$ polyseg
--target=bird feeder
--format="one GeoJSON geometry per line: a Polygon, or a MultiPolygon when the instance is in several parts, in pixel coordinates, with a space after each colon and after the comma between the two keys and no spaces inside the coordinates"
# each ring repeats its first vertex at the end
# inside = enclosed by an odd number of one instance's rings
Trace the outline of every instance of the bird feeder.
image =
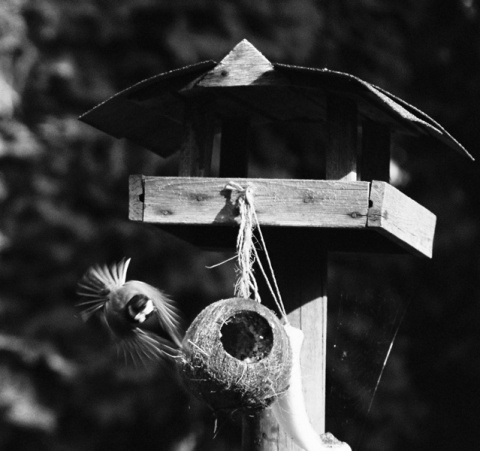
{"type": "MultiPolygon", "coordinates": [[[[319,434],[324,432],[325,414],[326,319],[327,315],[326,276],[328,251],[340,250],[354,252],[376,251],[391,252],[404,251],[431,258],[436,218],[434,214],[389,184],[390,150],[392,133],[427,137],[470,158],[469,154],[452,136],[430,117],[393,95],[354,76],[339,72],[272,63],[244,39],[221,62],[207,61],[151,77],[119,93],[82,116],[81,120],[117,138],[126,138],[164,157],[177,153],[179,160],[178,177],[158,177],[135,175],[130,176],[130,220],[154,224],[203,247],[212,248],[233,247],[239,219],[233,192],[225,189],[226,182],[254,188],[258,220],[266,236],[291,323],[303,330],[305,337],[301,358],[304,388],[310,420],[319,434]],[[270,123],[311,124],[326,132],[326,145],[317,151],[325,169],[313,179],[248,178],[248,132],[255,127],[270,123]],[[221,137],[218,174],[212,172],[212,155],[216,135],[221,137]]],[[[244,450],[286,450],[290,439],[278,428],[268,410],[245,418],[244,450]]]]}
{"type": "Polygon", "coordinates": [[[214,302],[200,312],[189,328],[183,341],[183,352],[178,364],[180,376],[190,391],[206,402],[217,412],[237,410],[240,406],[251,411],[256,411],[270,406],[280,393],[284,393],[288,389],[291,366],[291,352],[286,334],[280,321],[272,311],[258,302],[249,299],[233,298],[214,302]]]}

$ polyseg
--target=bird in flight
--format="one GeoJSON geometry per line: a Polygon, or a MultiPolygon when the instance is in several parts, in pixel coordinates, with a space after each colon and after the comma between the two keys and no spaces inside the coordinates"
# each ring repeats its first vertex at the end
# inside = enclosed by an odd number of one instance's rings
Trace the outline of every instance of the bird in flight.
{"type": "Polygon", "coordinates": [[[135,363],[153,360],[175,358],[180,348],[183,334],[180,315],[173,301],[158,289],[146,283],[135,280],[126,280],[127,271],[131,259],[123,258],[120,262],[109,265],[96,265],[88,269],[78,284],[77,292],[84,300],[78,304],[82,309],[82,317],[86,320],[95,314],[99,313],[108,329],[116,339],[126,359],[131,358],[135,363]]]}

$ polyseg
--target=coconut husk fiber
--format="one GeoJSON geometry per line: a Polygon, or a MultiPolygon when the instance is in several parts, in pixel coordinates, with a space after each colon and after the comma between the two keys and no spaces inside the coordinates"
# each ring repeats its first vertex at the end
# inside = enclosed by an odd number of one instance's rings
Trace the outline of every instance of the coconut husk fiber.
{"type": "Polygon", "coordinates": [[[216,411],[242,409],[260,410],[269,406],[276,398],[287,390],[291,370],[292,358],[289,340],[280,321],[272,311],[261,304],[249,299],[231,298],[215,302],[202,310],[189,327],[182,344],[182,353],[177,362],[179,373],[186,386],[193,394],[202,399],[216,411]]]}

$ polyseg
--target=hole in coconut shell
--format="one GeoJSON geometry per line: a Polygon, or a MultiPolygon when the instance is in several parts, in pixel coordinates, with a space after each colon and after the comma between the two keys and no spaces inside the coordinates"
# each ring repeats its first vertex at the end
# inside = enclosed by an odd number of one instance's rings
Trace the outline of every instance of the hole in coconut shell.
{"type": "Polygon", "coordinates": [[[221,328],[221,341],[226,352],[235,358],[246,363],[253,363],[258,362],[266,357],[271,352],[273,345],[273,334],[272,329],[267,320],[257,313],[252,311],[244,311],[235,314],[227,319],[221,328]]]}

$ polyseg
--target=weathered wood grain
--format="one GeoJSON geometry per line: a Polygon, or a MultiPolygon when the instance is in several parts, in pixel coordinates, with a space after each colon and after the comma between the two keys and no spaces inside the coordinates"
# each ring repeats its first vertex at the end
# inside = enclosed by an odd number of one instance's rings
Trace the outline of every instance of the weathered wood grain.
{"type": "Polygon", "coordinates": [[[184,116],[184,133],[182,146],[180,150],[179,171],[179,176],[187,176],[204,177],[210,174],[214,132],[215,128],[213,103],[213,99],[196,98],[186,100],[184,116]]]}
{"type": "Polygon", "coordinates": [[[144,207],[143,196],[144,192],[143,183],[143,175],[129,175],[129,219],[133,221],[143,221],[143,211],[144,207]]]}
{"type": "Polygon", "coordinates": [[[282,75],[274,72],[274,67],[270,61],[251,44],[246,39],[237,44],[232,50],[220,63],[207,73],[197,82],[191,85],[197,87],[225,87],[255,85],[288,85],[288,80],[282,75]]]}
{"type": "Polygon", "coordinates": [[[339,96],[329,95],[327,98],[327,127],[328,137],[326,163],[327,178],[336,180],[351,181],[357,180],[357,145],[358,135],[357,104],[352,100],[339,96]]]}
{"type": "Polygon", "coordinates": [[[378,181],[373,181],[370,195],[371,205],[368,215],[367,227],[375,229],[387,236],[412,252],[423,256],[432,257],[433,240],[434,236],[436,221],[436,216],[424,207],[413,200],[392,186],[386,183],[378,181]]]}
{"type": "Polygon", "coordinates": [[[407,250],[415,254],[431,257],[436,219],[434,214],[387,183],[379,181],[367,182],[343,182],[324,180],[297,180],[275,179],[159,177],[130,176],[130,220],[165,225],[197,226],[236,225],[241,221],[235,206],[240,192],[225,189],[230,179],[244,187],[252,186],[256,211],[261,226],[285,227],[294,228],[363,229],[367,228],[380,233],[407,250]]]}
{"type": "MultiPolygon", "coordinates": [[[[276,226],[309,227],[361,228],[366,226],[366,216],[368,212],[368,204],[369,182],[343,182],[316,180],[248,179],[233,179],[243,187],[250,186],[253,191],[256,212],[261,225],[276,226]]],[[[240,219],[235,205],[240,193],[225,188],[230,179],[221,178],[144,177],[144,221],[149,223],[206,225],[211,224],[238,224],[240,219]]]]}
{"type": "MultiPolygon", "coordinates": [[[[325,433],[325,391],[327,322],[327,264],[328,242],[325,235],[317,233],[313,236],[306,234],[293,241],[285,237],[285,228],[269,229],[265,237],[275,273],[288,315],[289,322],[303,331],[305,336],[301,352],[302,384],[306,407],[311,424],[318,433],[325,433]]],[[[270,418],[267,411],[262,419],[262,450],[275,451],[302,451],[293,442],[284,430],[279,429],[274,418],[270,418]]],[[[270,298],[267,289],[262,295],[262,302],[268,305],[270,298]]]]}

